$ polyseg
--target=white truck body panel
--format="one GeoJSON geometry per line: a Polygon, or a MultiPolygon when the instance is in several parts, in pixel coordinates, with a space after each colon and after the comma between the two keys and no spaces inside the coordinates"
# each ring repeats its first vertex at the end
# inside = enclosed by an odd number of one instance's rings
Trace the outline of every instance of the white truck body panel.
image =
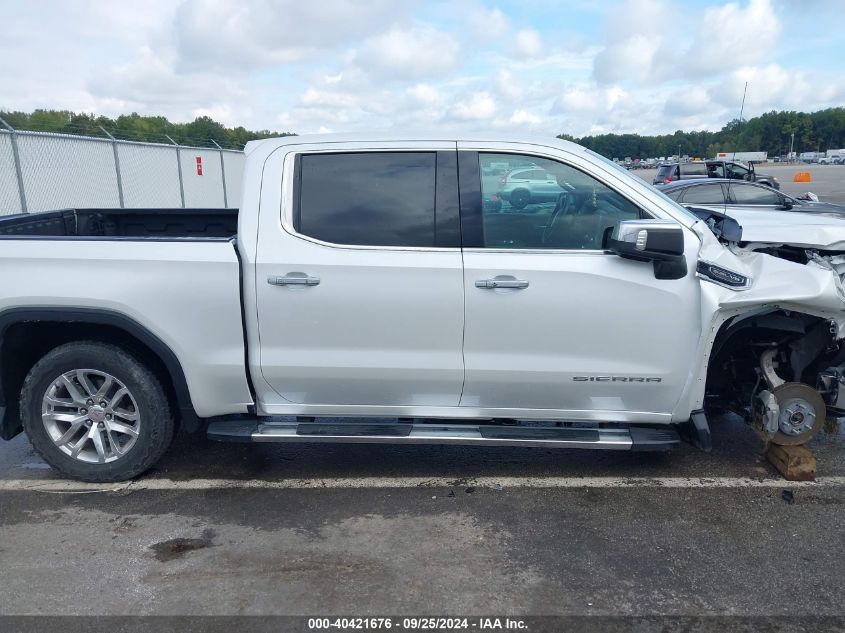
{"type": "Polygon", "coordinates": [[[251,400],[244,369],[244,346],[239,302],[233,300],[239,292],[239,264],[232,244],[227,242],[156,241],[152,242],[73,239],[44,242],[28,240],[4,240],[0,249],[0,266],[3,290],[0,300],[0,313],[7,309],[53,307],[99,309],[127,316],[154,334],[171,349],[181,364],[197,414],[207,416],[246,412],[251,400]]]}

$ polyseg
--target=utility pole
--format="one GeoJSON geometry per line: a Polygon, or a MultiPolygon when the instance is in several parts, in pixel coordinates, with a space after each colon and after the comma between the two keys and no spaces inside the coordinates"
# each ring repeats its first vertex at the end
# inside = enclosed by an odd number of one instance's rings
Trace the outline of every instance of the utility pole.
{"type": "Polygon", "coordinates": [[[741,126],[743,115],[744,109],[744,105],[746,97],[748,82],[745,82],[744,90],[743,95],[740,114],[739,120],[737,128],[737,137],[735,141],[735,145],[732,159],[735,159],[736,151],[737,151],[736,147],[738,143],[739,137],[739,126],[741,126]]]}

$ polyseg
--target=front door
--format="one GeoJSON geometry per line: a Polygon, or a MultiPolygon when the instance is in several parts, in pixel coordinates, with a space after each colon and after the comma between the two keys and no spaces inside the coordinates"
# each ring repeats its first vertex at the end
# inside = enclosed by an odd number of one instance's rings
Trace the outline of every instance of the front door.
{"type": "MultiPolygon", "coordinates": [[[[690,274],[679,280],[657,280],[651,263],[627,260],[601,250],[605,231],[619,220],[650,217],[648,213],[586,171],[589,165],[579,167],[536,155],[530,159],[540,168],[556,175],[563,192],[556,200],[513,210],[505,200],[500,210],[479,203],[493,193],[485,189],[496,184],[478,177],[479,169],[492,162],[525,162],[526,156],[460,151],[461,206],[464,217],[464,283],[466,288],[465,381],[461,405],[480,408],[554,410],[571,419],[618,421],[644,418],[637,412],[665,415],[672,411],[688,378],[698,339],[700,315],[698,282],[694,275],[695,255],[689,255],[690,274]]],[[[688,235],[689,252],[695,252],[695,237],[688,235]]]]}
{"type": "Polygon", "coordinates": [[[262,216],[256,274],[262,376],[281,399],[274,404],[393,406],[458,406],[463,377],[463,284],[457,208],[457,170],[454,143],[450,151],[311,152],[298,155],[292,180],[296,183],[289,223],[262,216]]]}

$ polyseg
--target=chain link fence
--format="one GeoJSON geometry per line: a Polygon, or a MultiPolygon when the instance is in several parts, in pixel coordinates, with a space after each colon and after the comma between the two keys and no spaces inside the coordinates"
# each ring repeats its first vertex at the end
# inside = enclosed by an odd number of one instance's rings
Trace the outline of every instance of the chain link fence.
{"type": "Polygon", "coordinates": [[[243,152],[220,148],[196,147],[40,132],[13,130],[0,119],[0,152],[0,215],[68,208],[102,207],[107,208],[191,208],[235,207],[239,206],[244,157],[243,152]]]}

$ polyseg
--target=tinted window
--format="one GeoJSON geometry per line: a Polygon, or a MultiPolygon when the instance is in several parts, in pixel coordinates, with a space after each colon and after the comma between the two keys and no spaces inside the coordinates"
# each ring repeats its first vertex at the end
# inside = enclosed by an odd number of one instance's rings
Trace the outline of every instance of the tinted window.
{"type": "Polygon", "coordinates": [[[717,184],[710,184],[691,187],[685,190],[682,200],[683,204],[725,204],[724,195],[721,185],[717,184]]]}
{"type": "Polygon", "coordinates": [[[711,163],[707,165],[708,176],[712,178],[725,178],[724,163],[711,163]]]}
{"type": "Polygon", "coordinates": [[[513,177],[518,179],[533,180],[546,180],[546,175],[543,171],[537,170],[531,170],[527,171],[514,172],[513,177]]]}
{"type": "Polygon", "coordinates": [[[735,163],[726,163],[725,167],[726,169],[727,177],[729,178],[744,179],[749,172],[749,170],[743,166],[735,163]]]}
{"type": "Polygon", "coordinates": [[[690,163],[682,165],[682,173],[685,175],[706,176],[707,174],[706,165],[703,163],[690,163]]]}
{"type": "Polygon", "coordinates": [[[326,242],[355,245],[432,247],[435,243],[435,187],[436,153],[386,153],[374,152],[345,154],[305,154],[300,157],[300,184],[299,207],[294,222],[296,230],[300,233],[326,242]]]}
{"type": "Polygon", "coordinates": [[[776,192],[770,189],[753,185],[730,184],[731,197],[736,204],[767,205],[780,205],[780,195],[776,192]]]}
{"type": "Polygon", "coordinates": [[[671,176],[676,178],[676,166],[672,165],[661,165],[658,170],[657,175],[658,178],[665,178],[671,176]]]}
{"type": "Polygon", "coordinates": [[[507,155],[479,154],[482,190],[482,246],[489,248],[537,249],[601,249],[605,232],[620,220],[641,218],[642,214],[638,207],[600,181],[570,166],[549,159],[533,158],[544,178],[530,181],[520,180],[514,181],[507,175],[499,178],[485,175],[490,165],[507,160],[507,155]]]}

